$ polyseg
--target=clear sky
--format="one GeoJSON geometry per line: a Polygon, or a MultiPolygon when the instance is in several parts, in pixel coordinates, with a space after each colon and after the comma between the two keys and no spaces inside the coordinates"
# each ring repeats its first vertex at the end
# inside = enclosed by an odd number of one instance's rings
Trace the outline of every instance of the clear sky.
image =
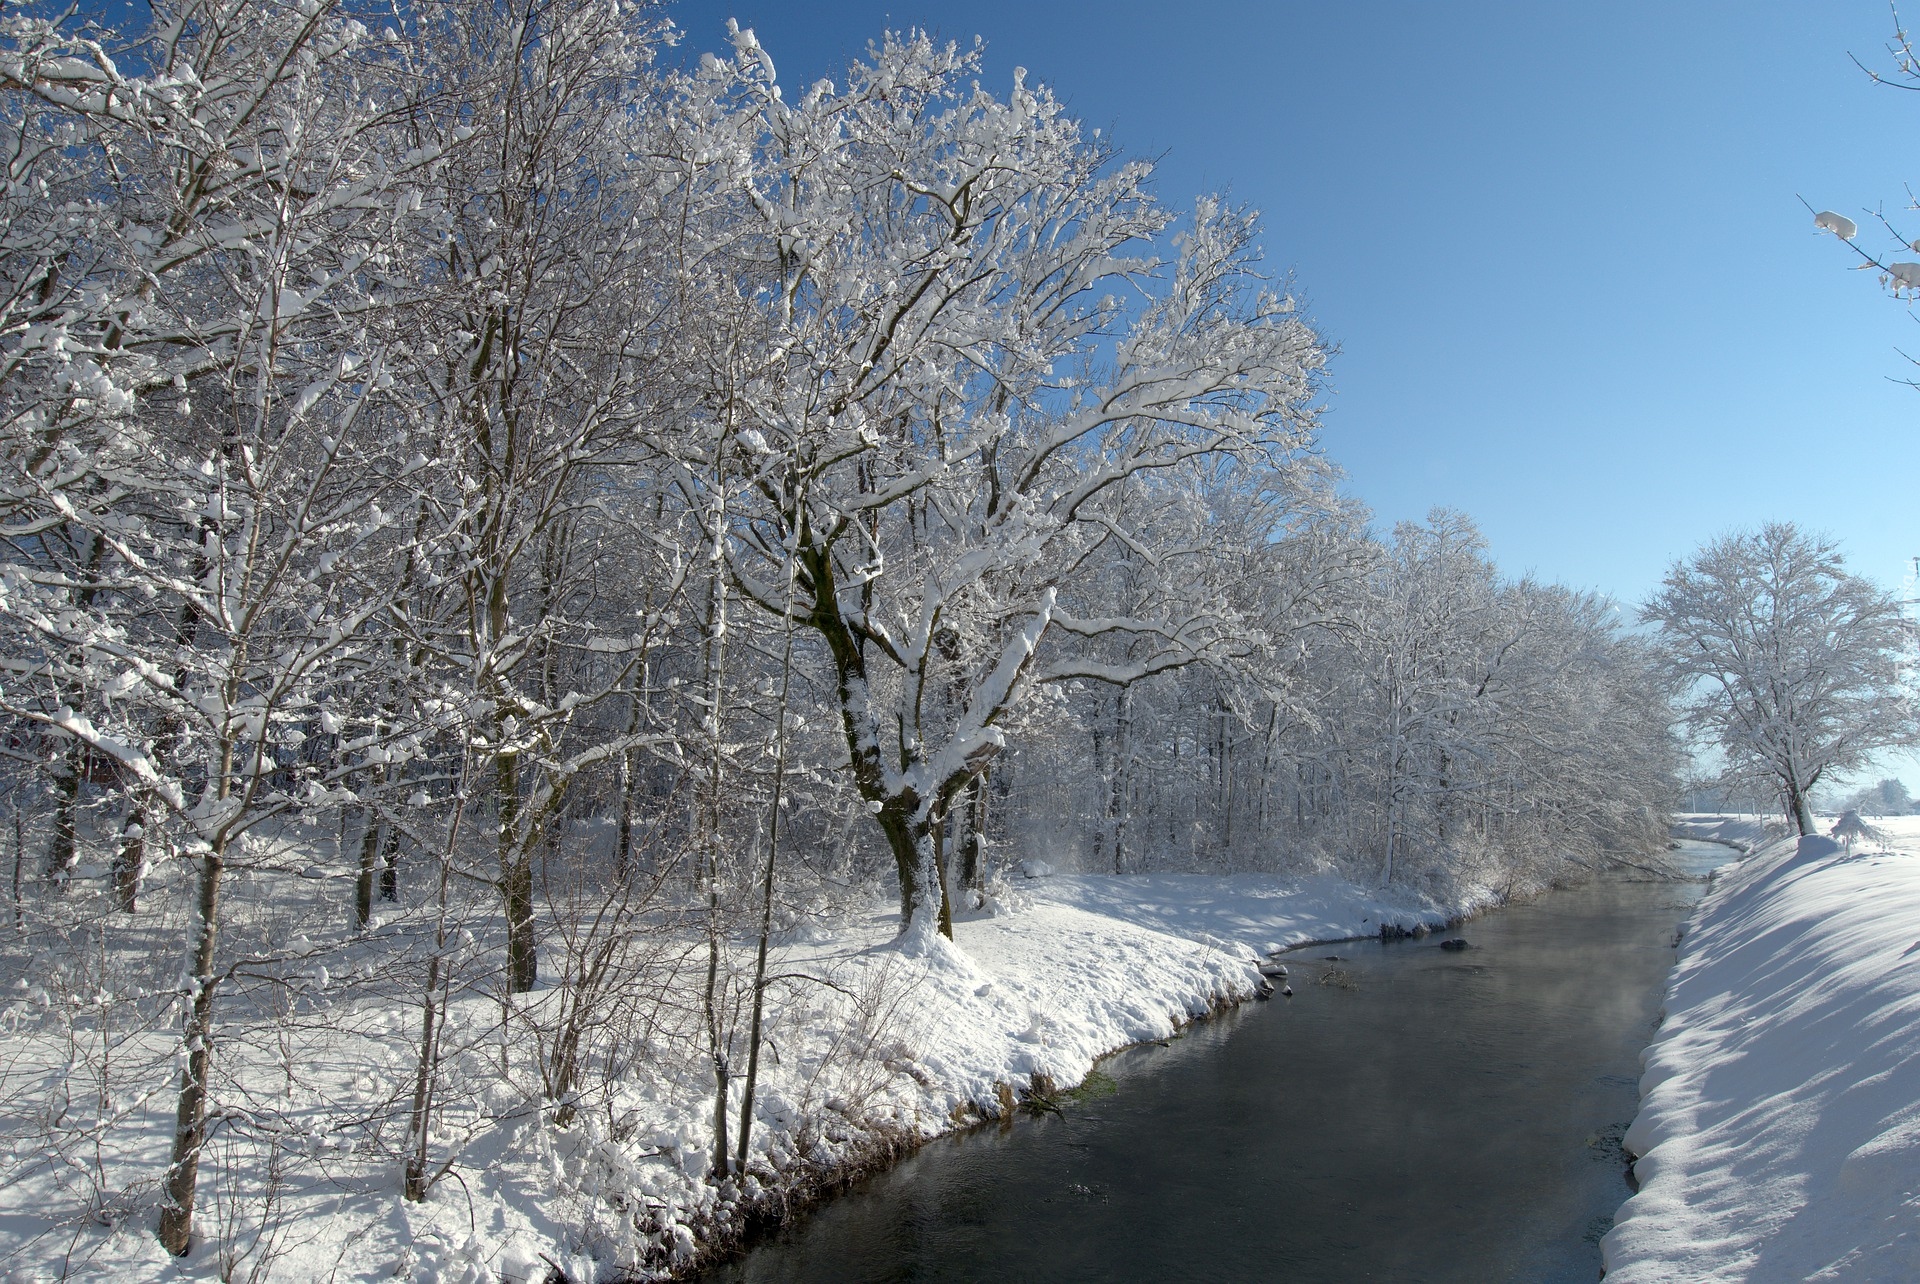
{"type": "Polygon", "coordinates": [[[987,85],[1002,94],[1018,64],[1131,154],[1159,157],[1160,194],[1175,205],[1217,189],[1264,211],[1269,267],[1293,275],[1322,331],[1338,344],[1323,441],[1383,524],[1452,505],[1477,519],[1502,567],[1639,601],[1674,559],[1727,528],[1784,518],[1840,537],[1853,569],[1895,589],[1919,548],[1920,392],[1897,381],[1920,376],[1920,327],[1837,242],[1816,232],[1799,198],[1867,221],[1867,210],[1898,211],[1920,187],[1920,95],[1873,84],[1848,58],[1885,69],[1893,22],[1885,0],[1616,0],[1581,5],[1524,0],[818,0],[682,0],[668,9],[695,49],[722,49],[728,15],[755,29],[791,92],[839,70],[886,27],[922,26],[945,38],[987,40],[987,85]]]}

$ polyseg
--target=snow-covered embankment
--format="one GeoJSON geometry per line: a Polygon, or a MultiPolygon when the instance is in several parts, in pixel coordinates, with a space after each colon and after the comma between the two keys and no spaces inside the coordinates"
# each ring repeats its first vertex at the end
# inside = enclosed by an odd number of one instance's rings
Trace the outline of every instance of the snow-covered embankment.
{"type": "Polygon", "coordinates": [[[1777,820],[1770,831],[1767,818],[1750,814],[1696,813],[1675,816],[1671,828],[1673,838],[1718,844],[1749,852],[1782,834],[1777,820]]]}
{"type": "Polygon", "coordinates": [[[1641,1110],[1626,1139],[1640,1185],[1602,1245],[1609,1282],[1920,1280],[1920,826],[1906,822],[1886,849],[1846,851],[1824,838],[1779,841],[1724,872],[1689,924],[1657,1037],[1645,1053],[1641,1110]]]}
{"type": "MultiPolygon", "coordinates": [[[[1169,1037],[1187,1022],[1252,997],[1265,987],[1256,962],[1275,949],[1377,934],[1384,923],[1401,930],[1436,929],[1486,905],[1443,908],[1412,892],[1382,894],[1327,875],[1289,878],[1249,875],[1051,876],[1025,883],[1011,913],[956,922],[956,940],[917,954],[901,953],[887,912],[787,953],[782,969],[832,975],[842,988],[862,988],[860,977],[885,978],[890,991],[885,1038],[874,1041],[877,1076],[861,1114],[869,1126],[881,1120],[896,1141],[924,1140],[1005,1108],[1008,1092],[1070,1089],[1087,1077],[1100,1057],[1132,1044],[1169,1037]]],[[[815,1132],[782,1106],[798,1096],[818,1057],[795,1032],[788,1067],[774,1069],[760,1135],[771,1152],[792,1154],[794,1129],[815,1132]]],[[[652,1189],[711,1240],[728,1238],[712,1221],[711,1189],[695,1179],[690,1165],[652,1189]]],[[[676,1098],[685,1153],[697,1155],[708,1142],[702,1097],[676,1098]]],[[[815,1160],[831,1172],[839,1155],[859,1167],[864,1129],[855,1127],[815,1160]]]]}
{"type": "Polygon", "coordinates": [[[922,1115],[946,1119],[956,1107],[991,1101],[1000,1082],[1023,1083],[1036,1073],[1065,1087],[1082,1081],[1099,1057],[1130,1044],[1167,1037],[1182,1021],[1250,997],[1262,985],[1255,963],[1266,951],[1377,933],[1383,921],[1405,928],[1443,926],[1450,915],[1407,895],[1388,899],[1335,878],[1279,879],[1269,875],[1082,876],[1052,877],[1030,884],[1032,903],[1015,914],[958,923],[957,948],[945,946],[909,968],[918,985],[908,1037],[929,1080],[933,1101],[920,1103],[922,1115]]]}

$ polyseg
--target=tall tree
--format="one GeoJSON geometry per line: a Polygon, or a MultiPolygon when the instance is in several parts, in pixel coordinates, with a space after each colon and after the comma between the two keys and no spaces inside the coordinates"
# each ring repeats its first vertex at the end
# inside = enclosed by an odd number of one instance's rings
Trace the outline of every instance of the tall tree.
{"type": "Polygon", "coordinates": [[[1231,644],[1243,621],[1194,586],[1185,572],[1209,547],[1162,543],[1152,522],[1135,523],[1118,498],[1165,476],[1235,461],[1241,470],[1285,472],[1311,443],[1313,397],[1324,351],[1291,302],[1258,279],[1252,219],[1205,201],[1179,229],[1171,262],[1155,259],[1151,243],[1177,223],[1147,193],[1148,166],[1116,161],[1044,92],[1016,79],[1004,103],[977,86],[978,54],[916,36],[886,38],[838,90],[823,81],[789,104],[751,33],[737,32],[733,64],[705,69],[707,93],[752,105],[723,121],[731,147],[709,138],[706,150],[753,158],[741,190],[760,231],[740,279],[756,320],[753,378],[724,404],[748,476],[728,555],[744,596],[770,616],[783,616],[790,561],[800,624],[825,642],[852,779],[893,855],[904,922],[931,933],[947,916],[936,834],[958,797],[994,757],[1036,685],[1082,678],[1123,683],[1182,666],[1231,644]],[[1076,601],[1077,578],[1102,547],[1132,540],[1155,566],[1154,586],[1123,615],[1085,612],[1076,601]]]}

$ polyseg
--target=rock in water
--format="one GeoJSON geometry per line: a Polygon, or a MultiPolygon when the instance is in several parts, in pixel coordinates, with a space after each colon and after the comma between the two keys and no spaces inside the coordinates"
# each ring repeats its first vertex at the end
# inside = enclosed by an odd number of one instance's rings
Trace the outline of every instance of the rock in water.
{"type": "Polygon", "coordinates": [[[1463,951],[1470,948],[1469,942],[1462,938],[1450,938],[1440,943],[1441,950],[1454,951],[1463,951]]]}

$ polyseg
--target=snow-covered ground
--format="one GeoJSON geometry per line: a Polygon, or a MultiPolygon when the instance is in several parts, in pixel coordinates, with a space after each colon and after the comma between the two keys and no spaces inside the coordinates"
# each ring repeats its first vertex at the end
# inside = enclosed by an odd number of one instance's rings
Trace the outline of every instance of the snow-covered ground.
{"type": "Polygon", "coordinates": [[[1749,851],[1786,834],[1788,828],[1780,818],[1751,814],[1698,813],[1675,815],[1672,827],[1673,837],[1722,844],[1749,851]]]}
{"type": "Polygon", "coordinates": [[[1282,878],[1259,874],[1217,875],[1164,874],[1127,876],[1073,875],[1048,878],[1034,884],[1036,898],[1093,912],[1179,937],[1217,943],[1235,953],[1270,953],[1304,944],[1378,934],[1383,924],[1404,930],[1441,928],[1450,920],[1491,908],[1493,895],[1485,890],[1467,904],[1443,908],[1401,892],[1386,897],[1329,874],[1282,878]]]}
{"type": "MultiPolygon", "coordinates": [[[[60,1157],[17,1128],[0,1198],[0,1281],[244,1278],[301,1281],[389,1277],[463,1284],[539,1280],[556,1264],[577,1280],[625,1278],[672,1269],[739,1216],[704,1178],[712,1143],[712,1085],[695,1039],[679,1038],[680,1056],[637,1056],[607,1085],[604,1100],[557,1128],[542,1105],[525,1025],[501,1024],[491,998],[474,998],[455,1024],[481,1031],[448,1072],[465,1105],[451,1105],[436,1143],[457,1157],[426,1203],[403,1201],[391,1146],[350,1121],[406,1081],[408,1024],[360,1004],[314,1010],[276,1046],[229,1046],[227,1065],[255,1106],[270,1099],[291,1128],[278,1149],[285,1170],[271,1187],[259,1171],[237,1181],[221,1166],[248,1168],[238,1151],[216,1156],[202,1177],[204,1247],[177,1263],[153,1240],[154,1181],[165,1166],[172,1084],[157,1078],[143,1111],[112,1131],[100,1155],[60,1157]]],[[[1261,989],[1256,956],[1284,946],[1377,933],[1382,922],[1436,927],[1463,908],[1381,897],[1331,877],[1052,876],[1025,881],[1002,897],[1004,913],[959,921],[955,941],[915,955],[897,946],[894,916],[881,907],[783,945],[776,959],[768,1054],[762,1066],[751,1169],[775,1189],[805,1184],[884,1151],[999,1112],[1023,1093],[1077,1084],[1107,1051],[1172,1034],[1183,1024],[1261,989]]],[[[69,1074],[30,995],[0,1025],[0,1086],[17,1108],[69,1074]]]]}
{"type": "Polygon", "coordinates": [[[1920,818],[1872,819],[1885,838],[1845,848],[1825,838],[1776,840],[1722,873],[1688,925],[1657,1038],[1644,1055],[1641,1111],[1626,1138],[1640,1185],[1602,1245],[1610,1284],[1681,1281],[1920,1281],[1920,818]]]}

